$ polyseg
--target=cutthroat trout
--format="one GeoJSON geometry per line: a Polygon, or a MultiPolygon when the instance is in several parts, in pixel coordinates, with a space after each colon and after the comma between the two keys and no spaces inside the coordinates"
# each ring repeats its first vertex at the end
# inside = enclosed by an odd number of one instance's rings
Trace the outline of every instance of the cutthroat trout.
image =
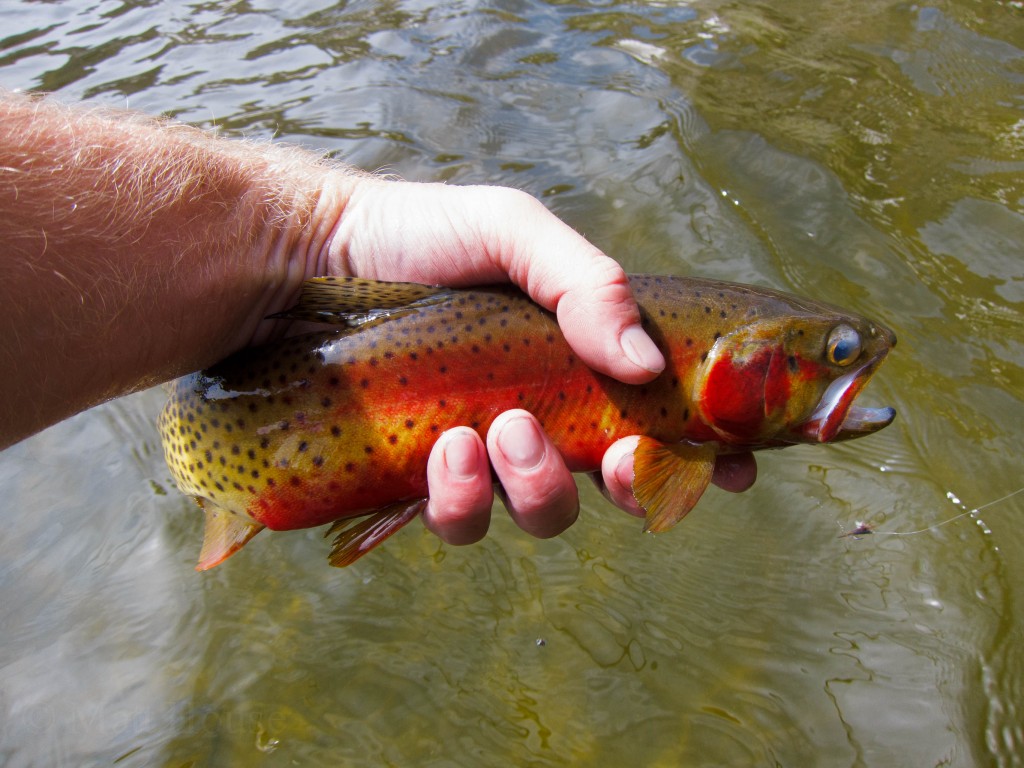
{"type": "Polygon", "coordinates": [[[330,324],[330,328],[240,352],[212,368],[174,381],[159,423],[167,463],[181,491],[195,497],[206,513],[206,528],[198,569],[211,569],[265,527],[281,531],[335,523],[331,564],[348,565],[415,517],[427,503],[426,463],[435,440],[448,428],[468,424],[483,436],[497,414],[518,406],[535,414],[573,471],[597,471],[605,450],[620,437],[642,435],[635,453],[634,495],[646,512],[646,531],[667,531],[692,509],[709,484],[716,454],[806,443],[827,443],[870,434],[893,421],[893,408],[862,408],[853,402],[896,341],[893,333],[881,325],[832,306],[766,289],[695,278],[633,275],[630,285],[641,308],[643,326],[664,353],[668,366],[653,382],[640,386],[625,385],[587,368],[570,349],[552,315],[513,287],[489,286],[462,290],[348,278],[319,278],[306,283],[297,305],[282,317],[330,324]]]}

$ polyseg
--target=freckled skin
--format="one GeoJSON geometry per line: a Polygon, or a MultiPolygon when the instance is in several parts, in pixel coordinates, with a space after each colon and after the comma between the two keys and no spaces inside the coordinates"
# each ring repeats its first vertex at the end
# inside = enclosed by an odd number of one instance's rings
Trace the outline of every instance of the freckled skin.
{"type": "Polygon", "coordinates": [[[620,437],[641,433],[663,442],[714,441],[724,450],[742,450],[802,441],[794,429],[806,421],[828,383],[842,371],[822,360],[829,331],[840,321],[880,339],[864,356],[892,343],[890,332],[835,308],[767,290],[689,278],[634,276],[630,281],[642,311],[644,326],[666,355],[668,367],[654,382],[641,386],[624,385],[589,369],[577,359],[560,333],[554,317],[513,288],[493,287],[445,292],[445,298],[402,315],[356,329],[335,329],[299,336],[240,353],[209,370],[174,381],[160,424],[168,464],[182,491],[278,530],[312,527],[426,495],[426,464],[431,447],[444,429],[469,424],[483,436],[497,414],[516,406],[535,413],[573,471],[595,471],[606,449],[620,437]]]}

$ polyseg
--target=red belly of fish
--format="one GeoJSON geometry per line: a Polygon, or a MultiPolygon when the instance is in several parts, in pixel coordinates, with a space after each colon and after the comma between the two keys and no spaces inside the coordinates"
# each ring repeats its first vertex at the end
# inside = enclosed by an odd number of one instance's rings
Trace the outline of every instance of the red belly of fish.
{"type": "Polygon", "coordinates": [[[536,415],[574,472],[598,470],[605,449],[618,437],[638,432],[638,422],[609,401],[603,379],[578,361],[559,335],[548,340],[524,337],[515,346],[504,339],[491,344],[445,345],[426,354],[366,354],[365,343],[356,348],[341,339],[307,386],[308,396],[291,395],[290,411],[277,413],[275,424],[302,425],[301,437],[269,429],[275,474],[262,492],[250,500],[247,515],[274,530],[312,527],[363,513],[398,501],[426,497],[426,464],[432,446],[444,431],[456,426],[470,426],[483,437],[497,415],[512,408],[525,408],[536,415]]]}

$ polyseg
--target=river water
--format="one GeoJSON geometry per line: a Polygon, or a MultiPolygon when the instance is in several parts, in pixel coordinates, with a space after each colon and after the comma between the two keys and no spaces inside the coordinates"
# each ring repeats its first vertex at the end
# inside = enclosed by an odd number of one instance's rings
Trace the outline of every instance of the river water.
{"type": "Polygon", "coordinates": [[[119,0],[9,2],[0,34],[0,84],[169,115],[232,135],[293,141],[360,166],[419,180],[508,184],[528,190],[633,271],[691,273],[774,286],[847,306],[895,327],[901,342],[865,394],[867,403],[895,405],[900,418],[881,434],[841,447],[799,447],[761,457],[757,486],[739,497],[713,490],[675,532],[654,539],[584,486],[582,519],[558,540],[534,541],[499,515],[485,543],[458,550],[413,526],[352,568],[331,569],[319,530],[263,535],[225,565],[203,575],[192,570],[202,533],[199,512],[173,489],[153,425],[164,395],[158,389],[98,407],[0,454],[0,761],[7,766],[615,766],[1015,766],[1024,764],[1024,494],[934,527],[1024,486],[1024,8],[1020,2],[816,2],[485,0],[435,4],[418,0],[171,2],[119,0]],[[880,535],[839,537],[866,520],[880,535]]]}

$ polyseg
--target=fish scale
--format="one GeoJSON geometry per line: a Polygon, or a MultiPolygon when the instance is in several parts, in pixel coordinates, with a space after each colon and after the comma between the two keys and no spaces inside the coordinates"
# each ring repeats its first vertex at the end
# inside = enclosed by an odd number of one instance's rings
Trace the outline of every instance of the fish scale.
{"type": "MultiPolygon", "coordinates": [[[[697,475],[685,482],[703,491],[717,453],[812,441],[799,434],[828,388],[847,368],[822,361],[836,326],[851,327],[865,339],[858,390],[895,340],[887,329],[831,306],[759,288],[688,278],[633,276],[630,283],[641,308],[643,326],[666,355],[667,368],[653,383],[627,386],[588,368],[576,356],[560,332],[555,317],[514,288],[499,286],[458,290],[346,278],[324,278],[308,283],[297,306],[280,316],[331,323],[331,328],[244,351],[212,368],[175,381],[159,423],[168,463],[180,490],[198,499],[208,514],[207,541],[200,567],[217,564],[264,526],[278,530],[310,527],[364,515],[377,517],[354,537],[379,535],[378,525],[415,516],[408,511],[427,496],[426,465],[431,447],[444,430],[467,424],[484,436],[496,415],[518,406],[535,414],[574,472],[599,469],[604,451],[618,438],[639,433],[654,446],[676,446],[651,456],[651,464],[697,475]],[[770,409],[791,409],[777,425],[767,417],[770,409]],[[695,444],[701,455],[686,453],[695,444]]],[[[697,501],[690,487],[670,493],[671,512],[655,511],[653,530],[668,528],[697,501]]]]}

